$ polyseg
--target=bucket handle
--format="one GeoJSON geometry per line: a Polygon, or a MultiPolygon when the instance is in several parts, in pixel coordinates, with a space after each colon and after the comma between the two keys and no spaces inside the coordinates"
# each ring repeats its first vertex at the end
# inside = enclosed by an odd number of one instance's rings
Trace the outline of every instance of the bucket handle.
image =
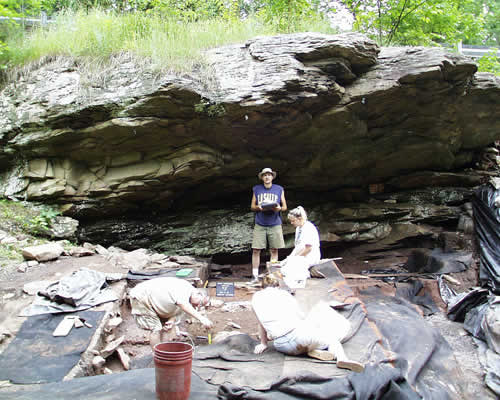
{"type": "Polygon", "coordinates": [[[186,334],[181,335],[185,337],[186,337],[190,340],[193,350],[193,354],[195,353],[195,349],[196,347],[194,342],[191,336],[191,335],[186,332],[185,332],[186,334]]]}

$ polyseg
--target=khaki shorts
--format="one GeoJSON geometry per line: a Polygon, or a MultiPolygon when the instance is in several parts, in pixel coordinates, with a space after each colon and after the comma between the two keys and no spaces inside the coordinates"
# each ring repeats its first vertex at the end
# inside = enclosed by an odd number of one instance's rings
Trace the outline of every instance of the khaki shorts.
{"type": "Polygon", "coordinates": [[[255,224],[253,232],[252,249],[265,249],[269,246],[270,249],[277,249],[285,247],[282,228],[282,225],[272,226],[268,227],[255,224]]]}
{"type": "MultiPolygon", "coordinates": [[[[138,299],[130,296],[130,300],[133,318],[138,326],[143,329],[153,331],[161,331],[163,327],[163,323],[167,319],[161,319],[154,310],[152,310],[149,306],[138,299]]],[[[177,314],[168,319],[177,318],[177,314]]]]}

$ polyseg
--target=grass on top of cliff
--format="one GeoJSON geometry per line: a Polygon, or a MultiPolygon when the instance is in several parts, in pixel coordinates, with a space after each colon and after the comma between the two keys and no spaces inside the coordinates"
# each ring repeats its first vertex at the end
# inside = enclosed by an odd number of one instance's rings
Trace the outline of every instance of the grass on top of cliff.
{"type": "MultiPolygon", "coordinates": [[[[39,60],[46,56],[55,57],[59,56],[105,60],[122,53],[131,53],[148,59],[153,66],[160,70],[167,69],[180,72],[188,72],[196,65],[203,61],[202,50],[232,43],[238,43],[260,35],[272,35],[277,33],[275,29],[254,17],[250,17],[244,20],[219,18],[190,22],[185,22],[140,12],[120,14],[96,10],[88,12],[64,12],[59,14],[54,22],[45,28],[41,27],[34,29],[30,32],[19,31],[17,35],[11,35],[7,44],[10,50],[10,63],[14,66],[20,66],[39,60]]],[[[299,20],[291,29],[295,32],[302,31],[314,31],[328,33],[335,33],[326,20],[313,16],[299,20]]]]}

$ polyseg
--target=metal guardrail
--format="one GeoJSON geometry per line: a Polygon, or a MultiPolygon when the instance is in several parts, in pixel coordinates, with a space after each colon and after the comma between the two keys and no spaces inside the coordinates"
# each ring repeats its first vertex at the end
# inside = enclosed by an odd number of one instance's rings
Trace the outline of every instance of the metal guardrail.
{"type": "Polygon", "coordinates": [[[27,26],[41,25],[44,26],[51,23],[56,22],[52,19],[49,19],[45,13],[42,13],[40,18],[22,17],[12,17],[0,16],[0,23],[2,22],[13,21],[20,24],[27,26]]]}
{"type": "Polygon", "coordinates": [[[490,54],[491,52],[496,50],[497,58],[499,58],[500,60],[500,50],[493,48],[486,47],[482,46],[478,46],[464,45],[460,42],[458,45],[458,51],[459,53],[474,59],[478,59],[482,57],[487,54],[490,54]]]}

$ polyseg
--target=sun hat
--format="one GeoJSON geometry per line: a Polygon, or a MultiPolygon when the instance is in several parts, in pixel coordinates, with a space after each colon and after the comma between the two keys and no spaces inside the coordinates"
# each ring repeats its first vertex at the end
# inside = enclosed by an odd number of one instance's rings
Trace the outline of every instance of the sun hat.
{"type": "Polygon", "coordinates": [[[273,176],[273,180],[276,177],[277,173],[270,168],[264,168],[258,175],[259,179],[262,179],[262,175],[266,174],[267,173],[271,173],[273,176]]]}

